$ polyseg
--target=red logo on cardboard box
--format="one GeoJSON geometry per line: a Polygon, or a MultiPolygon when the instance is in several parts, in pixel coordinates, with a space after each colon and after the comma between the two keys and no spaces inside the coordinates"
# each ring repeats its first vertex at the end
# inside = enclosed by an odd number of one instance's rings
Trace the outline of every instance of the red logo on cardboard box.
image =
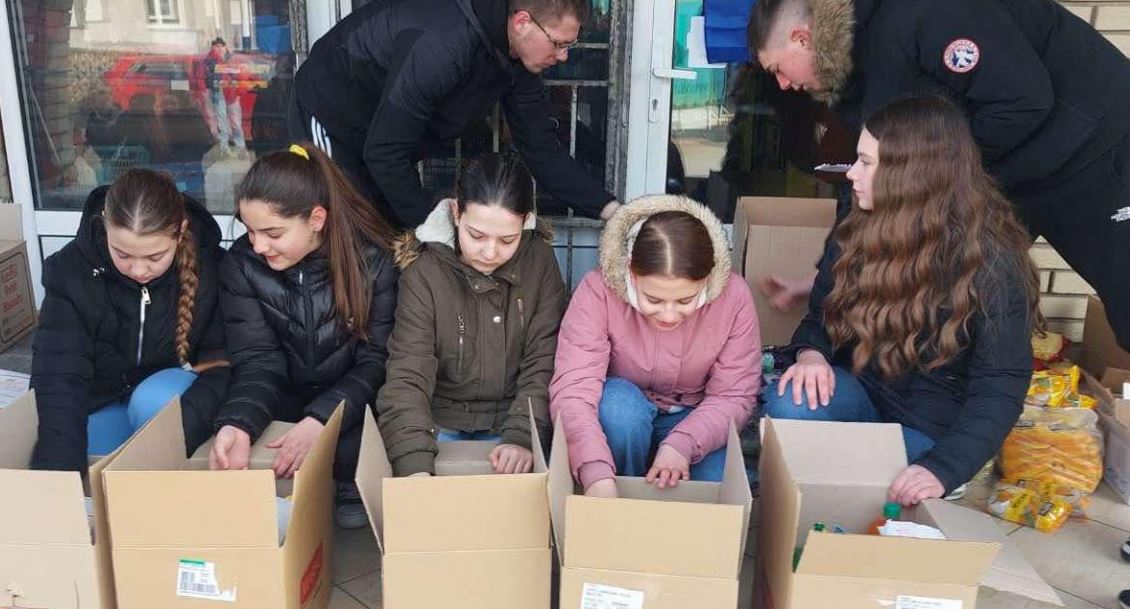
{"type": "Polygon", "coordinates": [[[323,544],[319,543],[312,557],[305,570],[300,583],[300,606],[305,606],[308,602],[318,590],[320,586],[320,579],[324,564],[323,544]]]}

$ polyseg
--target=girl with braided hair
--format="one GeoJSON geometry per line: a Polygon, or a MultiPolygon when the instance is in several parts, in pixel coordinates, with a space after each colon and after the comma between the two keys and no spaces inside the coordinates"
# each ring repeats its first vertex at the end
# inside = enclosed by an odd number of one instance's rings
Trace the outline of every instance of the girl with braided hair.
{"type": "Polygon", "coordinates": [[[31,464],[38,469],[85,471],[89,456],[110,454],[175,396],[181,396],[187,456],[210,436],[214,419],[229,385],[222,317],[219,310],[219,265],[223,255],[219,226],[203,206],[179,192],[169,176],[147,169],[130,169],[108,187],[98,187],[88,197],[76,239],[46,260],[42,277],[46,292],[35,337],[31,384],[37,395],[40,433],[31,464]]]}

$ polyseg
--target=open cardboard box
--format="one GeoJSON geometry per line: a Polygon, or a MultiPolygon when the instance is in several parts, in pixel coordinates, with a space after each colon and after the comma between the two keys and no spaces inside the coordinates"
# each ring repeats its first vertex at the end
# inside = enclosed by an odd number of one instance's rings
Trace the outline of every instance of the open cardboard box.
{"type": "Polygon", "coordinates": [[[94,507],[94,534],[92,539],[81,476],[76,472],[32,471],[28,469],[38,433],[38,417],[34,392],[30,392],[0,410],[0,561],[0,606],[64,609],[114,609],[115,603],[109,537],[100,473],[114,455],[109,456],[92,465],[89,471],[94,507]]]}
{"type": "Polygon", "coordinates": [[[767,298],[756,285],[757,279],[774,275],[795,279],[812,278],[816,272],[816,266],[823,252],[825,241],[836,219],[836,201],[832,199],[820,199],[777,197],[743,197],[738,200],[733,226],[733,242],[732,257],[734,270],[745,277],[752,290],[758,315],[762,344],[769,346],[788,345],[796,328],[807,312],[806,302],[792,311],[782,312],[772,307],[767,298]]]}
{"type": "Polygon", "coordinates": [[[274,473],[268,470],[198,471],[186,458],[180,401],[176,398],[129,440],[102,472],[106,494],[119,608],[134,609],[216,606],[239,608],[324,609],[328,604],[332,589],[331,568],[333,529],[331,514],[334,491],[332,468],[344,407],[339,406],[295,475],[291,515],[284,543],[279,543],[276,500],[278,490],[274,473]]]}
{"type": "Polygon", "coordinates": [[[554,532],[561,563],[560,607],[622,607],[636,609],[732,609],[738,602],[739,578],[749,523],[752,499],[737,431],[731,425],[724,475],[722,482],[683,481],[677,487],[661,490],[638,477],[616,477],[619,499],[601,499],[576,494],[569,461],[565,435],[559,419],[556,425],[550,458],[549,491],[554,532]]]}
{"type": "Polygon", "coordinates": [[[441,442],[436,460],[436,476],[395,478],[380,431],[369,412],[365,418],[357,483],[382,555],[383,606],[387,609],[434,609],[444,607],[467,609],[549,609],[551,597],[551,559],[549,510],[546,490],[547,468],[531,413],[531,435],[535,458],[532,474],[493,475],[488,456],[495,443],[474,441],[441,442]]]}
{"type": "Polygon", "coordinates": [[[15,204],[0,204],[0,351],[4,351],[27,335],[35,327],[36,313],[26,243],[23,233],[21,207],[15,204]]]}
{"type": "MultiPolygon", "coordinates": [[[[277,451],[266,446],[285,435],[296,424],[277,421],[273,421],[251,447],[248,470],[268,470],[272,468],[277,451]]],[[[205,471],[209,469],[209,458],[215,439],[214,435],[197,449],[188,460],[184,469],[205,471]]],[[[288,497],[293,495],[293,489],[294,479],[276,479],[276,492],[279,497],[288,497]]]]}
{"type": "Polygon", "coordinates": [[[975,608],[979,584],[1007,593],[1062,606],[1053,589],[1045,583],[1007,539],[989,515],[938,500],[929,500],[903,514],[902,519],[939,528],[948,538],[943,541],[861,535],[882,512],[889,485],[907,464],[901,428],[895,424],[799,421],[764,418],[761,422],[762,446],[760,465],[760,525],[758,539],[758,579],[761,606],[767,609],[794,609],[818,607],[857,609],[920,607],[975,608]],[[844,528],[849,534],[811,532],[816,521],[844,528]],[[793,570],[794,551],[803,547],[797,570],[793,570]]]}
{"type": "Polygon", "coordinates": [[[1098,410],[1104,431],[1104,479],[1124,503],[1130,504],[1130,398],[1122,394],[1124,383],[1130,383],[1130,354],[1120,348],[1107,318],[1103,304],[1096,296],[1089,297],[1080,362],[1084,368],[1085,390],[1099,400],[1098,410]]]}

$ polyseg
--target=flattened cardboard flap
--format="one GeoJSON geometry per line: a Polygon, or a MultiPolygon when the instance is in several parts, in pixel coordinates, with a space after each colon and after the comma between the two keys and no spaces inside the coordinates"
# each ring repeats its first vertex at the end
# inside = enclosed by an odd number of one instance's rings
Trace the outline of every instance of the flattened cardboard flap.
{"type": "Polygon", "coordinates": [[[900,580],[978,586],[1000,548],[999,543],[925,540],[864,535],[847,535],[813,531],[809,534],[797,570],[797,574],[900,580]]]}
{"type": "Polygon", "coordinates": [[[985,513],[976,511],[938,499],[931,499],[921,503],[910,511],[910,518],[917,522],[934,526],[943,531],[948,540],[986,542],[1000,544],[1001,549],[980,581],[981,585],[1000,591],[1020,595],[1041,602],[1059,606],[1064,606],[1053,588],[1044,581],[1016,547],[1010,544],[995,519],[985,513]]]}
{"type": "MultiPolygon", "coordinates": [[[[38,436],[38,416],[35,399],[34,391],[30,391],[5,407],[0,407],[0,468],[22,470],[29,468],[32,455],[38,436]]],[[[6,490],[0,487],[0,496],[8,496],[6,490]]]]}
{"type": "Polygon", "coordinates": [[[771,419],[767,417],[762,420],[762,425],[771,427],[776,436],[782,457],[789,472],[796,482],[811,484],[862,485],[887,487],[907,465],[904,441],[899,424],[856,423],[771,419]]]}

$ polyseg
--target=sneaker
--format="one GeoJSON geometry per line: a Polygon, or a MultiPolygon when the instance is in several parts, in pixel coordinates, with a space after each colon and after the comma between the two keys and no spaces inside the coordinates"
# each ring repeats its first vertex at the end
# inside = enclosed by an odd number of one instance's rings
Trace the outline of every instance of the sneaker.
{"type": "Polygon", "coordinates": [[[359,491],[355,483],[351,482],[338,482],[335,499],[334,522],[341,529],[359,529],[369,525],[368,517],[361,499],[359,491]]]}
{"type": "Polygon", "coordinates": [[[1118,596],[1119,605],[1123,609],[1130,609],[1130,590],[1122,590],[1118,596]]]}
{"type": "Polygon", "coordinates": [[[1120,552],[1122,557],[1124,561],[1130,562],[1130,539],[1122,544],[1120,552]]]}
{"type": "Polygon", "coordinates": [[[944,500],[949,501],[956,501],[962,499],[966,495],[967,489],[967,484],[963,484],[955,489],[948,495],[944,496],[944,500]]]}

